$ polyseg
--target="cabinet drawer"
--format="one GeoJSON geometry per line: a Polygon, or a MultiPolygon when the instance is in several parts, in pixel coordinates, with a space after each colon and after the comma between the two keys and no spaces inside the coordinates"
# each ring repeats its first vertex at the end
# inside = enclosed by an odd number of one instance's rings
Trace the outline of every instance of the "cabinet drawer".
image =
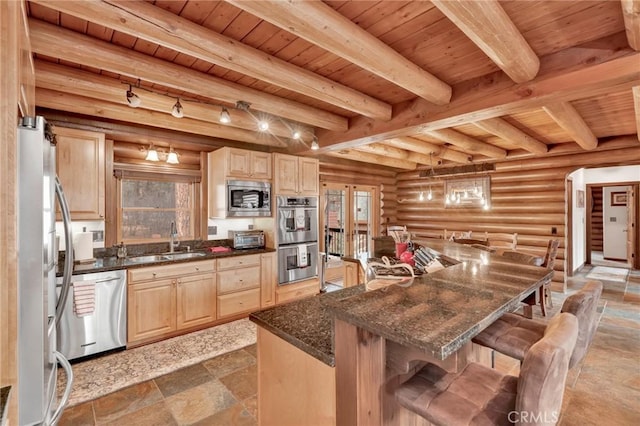
{"type": "Polygon", "coordinates": [[[237,268],[242,268],[251,265],[260,265],[260,254],[255,254],[251,255],[246,255],[230,257],[222,258],[218,259],[218,270],[232,269],[237,268]]]}
{"type": "Polygon", "coordinates": [[[221,294],[245,290],[260,287],[260,266],[253,266],[242,269],[222,271],[218,271],[218,293],[221,294]]]}
{"type": "Polygon", "coordinates": [[[163,278],[178,276],[183,276],[196,273],[215,272],[215,259],[200,261],[192,262],[187,262],[176,264],[163,265],[138,268],[129,270],[129,282],[133,282],[140,281],[163,278]]]}
{"type": "Polygon", "coordinates": [[[217,305],[219,318],[240,313],[259,309],[260,305],[260,288],[248,290],[224,295],[217,296],[217,305]]]}
{"type": "Polygon", "coordinates": [[[276,291],[276,303],[278,304],[302,298],[312,296],[319,293],[320,286],[319,285],[319,280],[315,279],[302,282],[278,287],[276,291]]]}

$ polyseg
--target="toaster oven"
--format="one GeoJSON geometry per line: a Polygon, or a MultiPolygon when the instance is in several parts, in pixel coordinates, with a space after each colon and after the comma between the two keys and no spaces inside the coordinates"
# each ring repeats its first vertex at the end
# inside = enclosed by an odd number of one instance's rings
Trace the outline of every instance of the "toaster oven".
{"type": "Polygon", "coordinates": [[[265,236],[263,230],[244,230],[242,231],[229,231],[229,238],[234,249],[265,248],[265,236]]]}

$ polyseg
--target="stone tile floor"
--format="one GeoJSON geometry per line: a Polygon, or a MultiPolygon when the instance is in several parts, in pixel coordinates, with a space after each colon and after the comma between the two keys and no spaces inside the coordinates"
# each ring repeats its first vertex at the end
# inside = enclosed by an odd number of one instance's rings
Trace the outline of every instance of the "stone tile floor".
{"type": "MultiPolygon", "coordinates": [[[[196,364],[67,409],[59,424],[76,426],[101,424],[128,425],[257,425],[257,396],[256,347],[252,345],[196,364]]],[[[631,271],[626,283],[606,282],[601,305],[604,309],[593,343],[586,357],[569,375],[559,425],[640,425],[640,271],[631,271]]],[[[568,294],[553,293],[554,311],[558,311],[565,297],[581,288],[591,267],[587,265],[577,276],[568,279],[568,294]]],[[[496,367],[516,375],[520,364],[506,357],[496,356],[496,367]]]]}

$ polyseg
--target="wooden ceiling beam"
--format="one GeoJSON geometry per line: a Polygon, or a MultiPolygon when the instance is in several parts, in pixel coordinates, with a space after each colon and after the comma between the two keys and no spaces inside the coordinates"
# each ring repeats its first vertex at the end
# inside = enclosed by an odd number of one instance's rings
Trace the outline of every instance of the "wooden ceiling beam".
{"type": "Polygon", "coordinates": [[[434,144],[410,137],[399,137],[383,141],[382,144],[389,145],[409,151],[427,155],[432,154],[437,158],[439,158],[458,163],[468,163],[472,161],[472,156],[459,151],[454,150],[444,145],[438,145],[434,144]]]}
{"type": "Polygon", "coordinates": [[[133,123],[197,134],[212,136],[255,144],[283,147],[287,144],[280,138],[270,135],[225,126],[215,123],[196,120],[188,118],[176,118],[168,114],[120,105],[80,96],[36,87],[36,102],[38,106],[48,108],[133,123]]]}
{"type": "Polygon", "coordinates": [[[379,165],[396,168],[397,169],[414,170],[417,166],[417,163],[408,161],[360,151],[347,149],[328,153],[326,154],[333,157],[341,158],[368,163],[372,167],[376,167],[379,165]]]}
{"type": "MultiPolygon", "coordinates": [[[[88,97],[128,106],[125,94],[129,87],[119,80],[74,68],[35,59],[36,83],[37,87],[88,97]]],[[[175,102],[175,98],[132,87],[133,92],[142,100],[138,108],[162,112],[169,114],[175,102]]],[[[211,105],[181,99],[185,117],[191,118],[207,122],[217,123],[221,108],[211,105]]],[[[224,126],[240,128],[253,131],[257,131],[257,121],[248,112],[236,109],[230,109],[231,122],[224,126]]],[[[270,123],[269,132],[275,135],[285,138],[292,138],[292,127],[278,120],[274,120],[270,123]]],[[[313,128],[299,126],[304,134],[313,134],[313,128]]]]}
{"type": "Polygon", "coordinates": [[[476,122],[474,124],[480,128],[503,139],[512,143],[525,150],[535,154],[545,154],[548,150],[548,146],[544,143],[530,136],[501,118],[496,117],[476,122]]]}
{"type": "Polygon", "coordinates": [[[485,155],[491,158],[506,158],[507,154],[507,151],[496,146],[483,142],[452,129],[441,129],[439,130],[429,130],[422,132],[428,135],[444,142],[449,143],[463,149],[464,151],[476,154],[485,155]]]}
{"type": "Polygon", "coordinates": [[[574,107],[568,102],[558,102],[546,105],[542,108],[555,122],[569,134],[576,143],[586,150],[596,149],[599,141],[574,107]]]}
{"type": "Polygon", "coordinates": [[[538,72],[540,65],[539,59],[497,0],[470,1],[466,0],[432,0],[433,4],[448,18],[499,67],[515,82],[522,83],[532,80],[538,72]]]}
{"type": "Polygon", "coordinates": [[[375,154],[417,163],[418,164],[428,165],[432,164],[437,165],[441,164],[442,160],[440,158],[420,153],[409,151],[392,146],[379,143],[373,143],[375,144],[363,145],[357,148],[358,151],[375,154]]]}
{"type": "Polygon", "coordinates": [[[636,51],[640,51],[640,0],[621,0],[625,29],[629,45],[636,51]]]}
{"type": "Polygon", "coordinates": [[[640,86],[636,86],[632,89],[634,101],[634,107],[636,123],[636,134],[638,138],[639,141],[640,139],[640,86]]]}
{"type": "Polygon", "coordinates": [[[434,104],[443,105],[450,101],[452,91],[450,86],[410,61],[377,38],[321,1],[307,1],[225,0],[235,6],[271,23],[361,67],[378,76],[389,81],[434,104]]]}
{"type": "Polygon", "coordinates": [[[146,40],[176,51],[296,92],[371,118],[386,120],[391,119],[391,105],[383,102],[315,73],[287,62],[192,22],[163,9],[146,2],[118,1],[96,2],[80,1],[33,0],[45,6],[126,34],[146,40]]]}
{"type": "Polygon", "coordinates": [[[640,53],[611,43],[611,37],[544,57],[539,75],[531,82],[517,84],[508,79],[493,75],[460,84],[456,88],[456,95],[450,104],[444,107],[431,105],[420,98],[394,106],[394,118],[387,122],[375,121],[362,117],[351,119],[349,130],[341,132],[318,131],[320,152],[343,149],[418,133],[424,130],[434,130],[471,123],[485,119],[526,112],[559,101],[570,101],[583,98],[602,95],[640,85],[640,53]]]}
{"type": "Polygon", "coordinates": [[[50,24],[37,20],[29,19],[31,46],[33,52],[104,70],[155,83],[168,87],[233,104],[240,100],[250,102],[253,109],[318,127],[343,131],[348,128],[347,118],[326,111],[259,91],[200,72],[115,45],[50,24]]]}

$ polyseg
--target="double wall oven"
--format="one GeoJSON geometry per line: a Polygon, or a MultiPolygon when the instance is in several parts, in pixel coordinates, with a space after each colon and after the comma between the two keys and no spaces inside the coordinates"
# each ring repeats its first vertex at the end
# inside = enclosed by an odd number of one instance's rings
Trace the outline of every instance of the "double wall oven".
{"type": "Polygon", "coordinates": [[[279,285],[284,285],[318,276],[318,197],[311,197],[277,196],[278,264],[279,285]]]}

